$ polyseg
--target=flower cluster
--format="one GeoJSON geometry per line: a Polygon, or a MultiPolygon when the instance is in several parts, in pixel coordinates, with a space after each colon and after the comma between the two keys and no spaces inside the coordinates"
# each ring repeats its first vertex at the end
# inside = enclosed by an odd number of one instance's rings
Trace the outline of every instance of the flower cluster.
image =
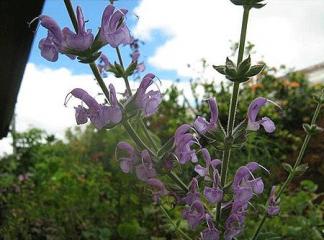
{"type": "Polygon", "coordinates": [[[233,184],[233,189],[234,195],[230,214],[225,223],[225,232],[224,236],[226,240],[232,239],[241,233],[242,229],[243,230],[245,218],[249,204],[254,194],[258,195],[262,193],[264,189],[264,185],[261,178],[255,178],[252,173],[261,167],[257,162],[251,162],[246,165],[239,168],[236,173],[234,177],[233,184]]]}
{"type": "Polygon", "coordinates": [[[145,182],[149,185],[154,189],[153,194],[153,198],[155,202],[158,202],[161,196],[168,194],[168,192],[165,187],[163,183],[157,178],[157,173],[154,166],[150,153],[146,150],[139,152],[132,147],[131,145],[126,142],[119,142],[116,148],[126,153],[127,155],[119,159],[120,163],[121,170],[125,173],[132,173],[134,170],[138,179],[145,182]]]}
{"type": "MultiPolygon", "coordinates": [[[[151,188],[154,202],[161,205],[162,197],[169,194],[175,196],[183,207],[182,218],[186,220],[191,229],[200,229],[201,240],[217,240],[223,237],[227,240],[235,239],[243,230],[248,208],[254,196],[264,192],[264,184],[261,177],[255,177],[254,173],[259,169],[266,169],[256,162],[250,162],[238,168],[231,182],[226,182],[226,175],[228,160],[224,156],[230,156],[230,150],[240,137],[244,139],[252,131],[258,131],[262,126],[267,133],[273,133],[276,128],[274,122],[268,117],[257,118],[261,108],[272,101],[263,97],[259,97],[252,101],[248,108],[245,119],[237,127],[226,132],[222,127],[219,115],[217,102],[215,98],[208,98],[210,113],[209,121],[204,116],[199,116],[190,124],[183,124],[177,128],[173,137],[165,147],[158,148],[152,142],[153,150],[143,142],[141,138],[131,126],[129,121],[135,116],[142,120],[153,115],[157,111],[162,99],[161,91],[150,89],[156,76],[151,73],[145,74],[135,92],[129,87],[128,77],[135,73],[143,72],[145,67],[143,62],[138,63],[140,55],[138,41],[132,37],[125,21],[127,9],[117,9],[111,4],[104,9],[100,29],[95,37],[90,29],[86,30],[84,18],[81,8],[77,6],[75,33],[65,26],[62,30],[53,19],[45,15],[39,16],[40,24],[48,30],[47,37],[42,39],[39,44],[42,56],[49,61],[57,61],[59,53],[64,54],[73,59],[77,58],[83,63],[89,63],[96,78],[105,95],[106,99],[105,103],[100,103],[86,91],[80,88],[75,88],[66,96],[65,105],[72,96],[82,101],[75,109],[76,124],[84,124],[89,121],[98,129],[109,129],[121,123],[137,146],[133,146],[125,141],[118,142],[116,149],[116,153],[122,172],[127,174],[134,173],[138,179],[145,183],[151,188]],[[119,101],[113,84],[105,85],[101,76],[109,72],[124,80],[126,86],[124,98],[119,101]],[[191,181],[188,187],[171,172],[174,166],[172,160],[181,166],[190,165],[192,170],[191,181]],[[166,169],[183,188],[181,192],[174,191],[174,187],[167,182],[162,182],[161,173],[166,169]],[[132,51],[130,56],[131,60],[128,67],[124,67],[119,48],[122,44],[130,47],[132,51]],[[98,51],[106,44],[115,49],[118,57],[119,63],[114,62],[104,54],[98,51]],[[223,159],[212,158],[210,153],[214,153],[210,147],[215,147],[219,143],[223,152],[223,159]],[[219,220],[220,212],[224,208],[230,208],[229,213],[221,216],[226,219],[223,228],[218,221],[214,226],[214,220],[219,220]],[[213,219],[212,209],[216,209],[217,217],[213,219]],[[161,162],[164,162],[165,169],[161,169],[161,162]],[[201,224],[205,224],[205,228],[197,228],[201,224]],[[208,138],[208,146],[203,142],[208,138]],[[218,132],[223,132],[219,139],[218,132]]],[[[238,84],[248,79],[261,71],[264,66],[251,66],[250,56],[236,67],[228,58],[226,66],[213,67],[221,73],[227,75],[235,74],[234,84],[238,84]],[[241,71],[247,73],[242,75],[241,71]]],[[[279,202],[276,196],[275,188],[272,189],[268,203],[267,214],[273,216],[279,214],[279,202]]],[[[262,7],[262,0],[230,0],[237,5],[243,5],[246,9],[262,7]]],[[[232,125],[235,126],[235,114],[236,102],[233,110],[230,114],[234,114],[232,125]]],[[[146,137],[148,141],[153,141],[147,131],[146,137]]],[[[147,130],[145,123],[142,130],[147,130]]]]}
{"type": "MultiPolygon", "coordinates": [[[[192,125],[186,124],[181,125],[176,131],[174,137],[174,143],[175,147],[174,154],[180,164],[185,164],[191,162],[195,164],[194,170],[198,175],[193,178],[189,186],[189,190],[183,199],[183,203],[186,205],[182,215],[192,229],[196,228],[206,216],[208,228],[201,232],[202,239],[209,239],[207,234],[215,234],[217,237],[219,231],[211,224],[212,220],[211,216],[207,213],[203,203],[199,189],[198,179],[202,177],[204,184],[203,196],[209,204],[223,203],[231,206],[231,211],[225,223],[225,228],[224,237],[229,240],[232,239],[241,233],[244,227],[244,222],[248,207],[253,195],[258,195],[263,192],[264,186],[262,179],[254,177],[253,172],[263,167],[254,161],[239,168],[234,177],[232,185],[233,193],[233,199],[228,203],[223,202],[225,193],[220,184],[220,175],[217,167],[221,165],[221,160],[215,159],[212,160],[209,152],[206,148],[202,148],[199,142],[200,138],[205,136],[208,133],[212,133],[217,130],[218,116],[218,109],[216,100],[211,97],[208,101],[210,109],[210,119],[208,122],[203,116],[198,116],[192,125]],[[197,152],[201,152],[205,163],[204,167],[198,163],[199,160],[197,156],[197,152]],[[192,148],[194,143],[198,148],[192,148]]],[[[264,117],[257,121],[257,116],[260,110],[269,100],[262,98],[257,98],[251,102],[248,109],[247,116],[248,122],[246,125],[246,132],[259,130],[260,126],[264,127],[265,131],[270,133],[275,130],[274,124],[268,117],[264,117]]],[[[210,238],[214,240],[219,238],[210,238]]]]}

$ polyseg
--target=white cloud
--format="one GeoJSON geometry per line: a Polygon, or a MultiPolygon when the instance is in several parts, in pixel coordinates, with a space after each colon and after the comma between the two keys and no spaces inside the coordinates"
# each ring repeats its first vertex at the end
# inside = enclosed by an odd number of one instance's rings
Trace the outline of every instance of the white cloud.
{"type": "MultiPolygon", "coordinates": [[[[136,36],[149,42],[155,37],[157,32],[166,36],[167,40],[160,45],[148,60],[153,66],[163,70],[176,70],[179,75],[186,76],[196,76],[194,72],[187,68],[188,63],[197,68],[201,65],[200,60],[203,56],[210,64],[222,64],[230,53],[229,48],[229,40],[238,41],[241,21],[242,9],[231,4],[229,0],[204,0],[200,1],[192,0],[181,1],[167,0],[142,0],[134,12],[139,16],[139,20],[134,30],[136,36]]],[[[324,30],[323,26],[324,4],[323,0],[301,0],[297,1],[281,0],[270,0],[265,8],[251,11],[247,39],[255,44],[258,55],[252,59],[259,60],[264,56],[264,60],[271,65],[278,66],[282,64],[299,68],[324,61],[324,30]]],[[[211,77],[216,73],[208,72],[211,77]]]]}
{"type": "MultiPolygon", "coordinates": [[[[73,75],[67,68],[53,69],[40,67],[32,63],[28,63],[26,67],[15,110],[16,114],[16,127],[18,131],[24,131],[32,127],[37,127],[55,135],[60,138],[64,138],[64,131],[69,127],[76,126],[74,115],[74,108],[80,101],[76,99],[71,99],[67,105],[69,107],[64,107],[64,100],[67,94],[74,88],[79,87],[84,89],[94,96],[100,101],[101,97],[97,95],[101,90],[94,80],[93,75],[73,75]]],[[[123,81],[115,78],[110,75],[105,80],[106,84],[113,83],[117,92],[122,93],[125,89],[123,81]]],[[[11,150],[10,144],[12,139],[8,137],[0,140],[0,155],[11,150]]],[[[161,80],[162,84],[159,89],[163,92],[172,84],[172,80],[161,80]]],[[[190,91],[187,83],[183,83],[179,84],[179,89],[183,90],[186,95],[190,98],[190,91]]],[[[136,89],[139,82],[130,81],[131,89],[136,89]]]]}

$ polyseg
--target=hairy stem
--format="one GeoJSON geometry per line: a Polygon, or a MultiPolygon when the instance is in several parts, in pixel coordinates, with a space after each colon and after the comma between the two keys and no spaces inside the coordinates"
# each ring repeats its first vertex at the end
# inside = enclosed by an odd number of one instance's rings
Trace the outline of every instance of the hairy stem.
{"type": "Polygon", "coordinates": [[[173,226],[174,226],[175,230],[179,232],[182,235],[183,239],[192,240],[192,238],[191,238],[178,227],[174,222],[168,213],[168,212],[164,207],[163,205],[159,205],[161,209],[164,214],[168,219],[173,226]]]}
{"type": "MultiPolygon", "coordinates": [[[[223,153],[222,163],[221,170],[221,187],[224,187],[226,183],[228,167],[230,160],[231,151],[232,143],[232,135],[235,122],[235,117],[238,101],[239,92],[239,88],[240,82],[235,82],[233,87],[230,104],[229,112],[229,116],[227,124],[227,132],[225,142],[225,147],[223,153]]],[[[237,61],[237,65],[243,60],[245,44],[246,39],[247,29],[250,8],[244,8],[242,23],[240,38],[238,58],[237,61]]],[[[218,224],[221,217],[221,203],[218,203],[216,209],[216,224],[218,224]]]]}
{"type": "MultiPolygon", "coordinates": [[[[123,76],[124,81],[128,92],[129,96],[132,96],[132,92],[130,86],[127,76],[123,76]]],[[[122,58],[120,51],[118,47],[116,47],[116,51],[119,61],[120,64],[123,70],[125,70],[122,58]]]]}
{"type": "Polygon", "coordinates": [[[73,8],[71,1],[72,0],[64,0],[65,5],[68,12],[70,18],[72,22],[72,24],[76,32],[78,31],[78,26],[77,21],[73,8]]]}
{"type": "MultiPolygon", "coordinates": [[[[308,132],[304,139],[304,141],[300,150],[297,158],[293,167],[293,169],[289,174],[287,178],[281,187],[277,195],[276,200],[277,201],[285,190],[294,177],[295,176],[295,172],[297,168],[300,164],[302,160],[305,153],[305,151],[308,145],[312,135],[308,132]]],[[[252,240],[256,240],[260,232],[260,231],[264,224],[268,216],[266,212],[263,217],[259,223],[257,228],[252,238],[252,240]]],[[[320,112],[322,105],[323,104],[319,102],[314,113],[312,118],[311,125],[315,124],[320,112]]],[[[321,98],[324,94],[324,92],[323,92],[321,98]]]]}
{"type": "Polygon", "coordinates": [[[144,133],[147,138],[150,142],[156,152],[158,152],[159,149],[151,135],[148,130],[146,125],[143,118],[142,120],[141,118],[140,123],[144,131],[144,133]]]}

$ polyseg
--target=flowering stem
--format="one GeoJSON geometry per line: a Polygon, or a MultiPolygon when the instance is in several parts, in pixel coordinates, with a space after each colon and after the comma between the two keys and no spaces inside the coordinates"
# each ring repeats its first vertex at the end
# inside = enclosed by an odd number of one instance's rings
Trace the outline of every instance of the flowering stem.
{"type": "Polygon", "coordinates": [[[76,32],[78,31],[78,26],[77,21],[73,8],[71,1],[72,0],[64,0],[65,5],[68,12],[70,18],[72,22],[72,24],[76,32]]]}
{"type": "Polygon", "coordinates": [[[178,227],[174,222],[168,213],[168,212],[164,207],[163,205],[159,205],[162,211],[174,227],[176,231],[177,231],[182,235],[184,239],[191,240],[193,239],[191,238],[178,227]]]}
{"type": "MultiPolygon", "coordinates": [[[[223,153],[222,163],[221,170],[221,185],[222,189],[225,186],[226,182],[228,167],[230,159],[232,143],[232,134],[235,122],[235,116],[237,107],[239,92],[239,88],[240,82],[235,82],[233,87],[230,104],[229,112],[229,116],[227,124],[227,132],[225,140],[225,147],[223,153]]],[[[246,37],[248,21],[250,8],[244,8],[242,24],[241,31],[238,56],[237,62],[237,66],[243,59],[246,37]]],[[[218,203],[216,209],[216,225],[219,221],[221,216],[221,203],[218,203]]]]}
{"type": "MultiPolygon", "coordinates": [[[[123,78],[125,82],[126,87],[129,95],[130,97],[132,94],[132,93],[129,82],[127,76],[123,76],[123,78]]],[[[123,62],[120,51],[118,47],[116,47],[116,51],[119,61],[120,64],[123,70],[125,70],[123,63],[123,62]]]]}
{"type": "MultiPolygon", "coordinates": [[[[305,137],[304,141],[300,150],[297,158],[292,170],[289,174],[287,178],[281,187],[277,195],[276,200],[277,201],[278,201],[280,197],[287,187],[293,178],[294,178],[296,169],[300,164],[303,158],[304,154],[312,135],[311,133],[307,133],[305,137]]],[[[266,212],[265,214],[258,225],[258,226],[252,238],[252,240],[256,240],[259,233],[268,216],[266,212]]],[[[320,112],[322,106],[322,102],[318,102],[317,106],[312,118],[311,125],[315,124],[320,112]]],[[[324,92],[323,92],[321,98],[324,94],[324,92]]]]}
{"type": "MultiPolygon", "coordinates": [[[[138,146],[142,149],[147,149],[153,156],[157,155],[148,147],[146,145],[137,134],[133,128],[129,123],[127,120],[123,122],[124,129],[125,128],[129,135],[138,146]]],[[[109,92],[100,74],[96,65],[92,62],[93,63],[89,63],[89,65],[100,87],[105,95],[108,101],[109,99],[109,92]]],[[[73,10],[73,7],[70,0],[64,0],[65,5],[73,25],[76,32],[78,30],[77,26],[77,22],[75,14],[73,10]]],[[[116,49],[119,60],[122,67],[124,69],[122,60],[120,52],[118,48],[118,46],[116,49]]],[[[125,77],[124,79],[128,90],[130,95],[131,93],[130,87],[127,78],[125,77]]]]}
{"type": "Polygon", "coordinates": [[[168,176],[175,182],[176,182],[180,185],[181,189],[185,191],[186,193],[189,189],[188,186],[181,180],[177,174],[172,171],[170,171],[169,173],[168,171],[168,176]]]}
{"type": "Polygon", "coordinates": [[[156,157],[156,155],[142,140],[135,131],[128,121],[126,120],[127,121],[123,121],[123,125],[129,135],[133,140],[136,144],[136,145],[142,149],[145,149],[149,151],[150,153],[151,154],[156,157]]]}
{"type": "Polygon", "coordinates": [[[159,149],[154,140],[149,132],[145,123],[143,119],[142,120],[141,118],[140,123],[144,131],[144,133],[149,141],[150,141],[155,151],[158,152],[159,149]]]}
{"type": "Polygon", "coordinates": [[[99,85],[103,92],[104,92],[105,96],[109,102],[109,95],[110,95],[108,90],[100,74],[96,65],[94,64],[96,63],[89,63],[89,65],[99,85]]]}

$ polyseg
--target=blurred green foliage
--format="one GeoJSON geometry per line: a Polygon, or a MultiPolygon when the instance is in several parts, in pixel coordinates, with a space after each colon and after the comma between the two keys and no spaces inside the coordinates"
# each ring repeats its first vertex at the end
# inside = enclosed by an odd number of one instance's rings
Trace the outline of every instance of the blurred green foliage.
{"type": "MultiPolygon", "coordinates": [[[[133,176],[122,173],[115,158],[115,147],[118,141],[128,139],[122,128],[117,127],[108,131],[98,131],[89,126],[85,129],[77,128],[66,131],[66,141],[61,141],[38,129],[32,129],[26,132],[15,134],[16,146],[16,153],[0,158],[0,239],[178,239],[173,227],[157,206],[152,205],[151,192],[133,176]]],[[[260,131],[249,136],[246,146],[233,152],[230,175],[241,165],[251,161],[258,161],[273,173],[269,176],[264,175],[267,184],[265,192],[269,192],[271,185],[278,184],[286,175],[281,166],[282,162],[293,162],[303,139],[302,123],[310,121],[311,113],[316,106],[311,97],[323,86],[310,84],[302,73],[293,73],[279,79],[275,77],[276,70],[268,67],[264,73],[242,87],[237,115],[238,122],[245,118],[246,110],[251,100],[258,96],[263,96],[271,99],[282,106],[282,111],[270,104],[261,111],[264,116],[270,116],[276,124],[277,131],[270,135],[260,131]]],[[[281,199],[281,215],[267,221],[263,235],[258,239],[276,239],[317,240],[323,238],[323,185],[324,165],[323,160],[324,147],[320,135],[312,139],[305,160],[310,166],[305,175],[294,182],[287,193],[281,199]],[[297,183],[303,180],[299,188],[297,183]]],[[[201,77],[190,82],[194,99],[186,99],[176,85],[170,87],[167,91],[158,113],[148,120],[149,128],[165,143],[174,133],[176,128],[183,123],[191,123],[198,114],[208,118],[209,111],[206,102],[200,100],[216,95],[219,106],[221,123],[225,126],[230,98],[230,85],[225,85],[216,80],[210,83],[201,77]],[[198,95],[198,86],[205,90],[202,96],[198,95]]],[[[252,235],[258,216],[264,211],[259,205],[265,202],[267,195],[263,194],[257,201],[246,224],[248,228],[245,237],[252,235]]],[[[193,174],[192,165],[177,169],[188,183],[193,174]]],[[[181,214],[177,208],[169,213],[174,217],[181,214]]],[[[185,227],[184,221],[175,223],[181,228],[185,227]]],[[[220,152],[214,151],[215,157],[221,158],[220,152]]]]}

